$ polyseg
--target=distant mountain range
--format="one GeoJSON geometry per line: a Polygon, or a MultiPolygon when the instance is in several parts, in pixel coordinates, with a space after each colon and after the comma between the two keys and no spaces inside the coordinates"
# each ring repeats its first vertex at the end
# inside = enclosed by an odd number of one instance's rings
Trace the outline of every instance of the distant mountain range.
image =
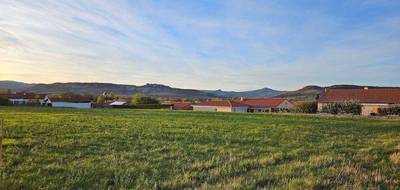
{"type": "MultiPolygon", "coordinates": [[[[148,84],[141,86],[106,83],[79,83],[75,82],[65,83],[39,84],[32,84],[14,81],[0,81],[0,89],[5,90],[9,89],[13,91],[26,91],[38,93],[54,94],[71,92],[75,93],[100,95],[104,92],[113,92],[118,95],[123,96],[128,96],[139,93],[141,94],[154,96],[174,98],[204,98],[227,97],[247,97],[251,98],[258,97],[283,97],[295,100],[303,101],[314,100],[319,95],[324,92],[324,88],[335,89],[355,89],[364,88],[364,86],[350,85],[335,85],[326,87],[314,86],[307,86],[301,89],[294,91],[279,91],[268,88],[264,88],[256,90],[239,92],[233,91],[211,90],[181,89],[159,84],[148,84]]],[[[369,88],[383,88],[381,87],[369,86],[369,88]]]]}
{"type": "Polygon", "coordinates": [[[282,97],[294,100],[301,101],[312,101],[314,100],[326,90],[324,89],[362,89],[366,87],[368,87],[368,89],[385,88],[400,88],[400,87],[389,87],[369,86],[349,85],[335,85],[324,87],[323,87],[312,85],[308,86],[306,86],[300,89],[295,91],[290,91],[279,95],[276,97],[282,97]]]}
{"type": "Polygon", "coordinates": [[[214,90],[216,91],[208,90],[201,90],[204,92],[213,94],[220,97],[272,97],[280,95],[287,92],[283,91],[279,91],[268,88],[263,88],[261,89],[249,91],[235,92],[237,91],[230,91],[214,90]]]}

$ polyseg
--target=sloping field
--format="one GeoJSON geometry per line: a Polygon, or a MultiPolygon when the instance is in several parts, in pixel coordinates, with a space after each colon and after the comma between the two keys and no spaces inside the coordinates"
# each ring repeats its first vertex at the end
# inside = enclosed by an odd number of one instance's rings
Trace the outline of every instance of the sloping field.
{"type": "Polygon", "coordinates": [[[141,110],[113,110],[109,109],[85,110],[38,108],[12,108],[0,107],[0,117],[5,119],[5,138],[3,142],[3,164],[1,168],[0,189],[165,189],[255,189],[259,188],[294,189],[400,189],[400,121],[326,118],[307,116],[184,112],[141,110]]]}

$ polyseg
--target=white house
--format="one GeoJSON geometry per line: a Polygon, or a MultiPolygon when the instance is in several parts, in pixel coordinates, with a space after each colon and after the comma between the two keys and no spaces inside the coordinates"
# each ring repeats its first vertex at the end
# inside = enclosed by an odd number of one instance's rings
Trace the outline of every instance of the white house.
{"type": "Polygon", "coordinates": [[[51,107],[66,108],[86,108],[84,109],[92,108],[92,102],[91,100],[81,99],[72,99],[60,98],[56,98],[48,99],[50,98],[45,98],[46,101],[45,102],[46,105],[51,105],[51,107]]]}
{"type": "Polygon", "coordinates": [[[219,101],[207,101],[195,104],[192,105],[194,111],[200,111],[219,112],[247,112],[248,107],[249,106],[245,104],[238,101],[232,100],[221,100],[219,101]]]}
{"type": "Polygon", "coordinates": [[[287,99],[285,98],[258,98],[254,99],[242,99],[242,102],[248,105],[249,107],[248,111],[251,112],[276,112],[287,111],[293,108],[294,108],[294,104],[287,99]]]}
{"type": "Polygon", "coordinates": [[[204,111],[225,112],[276,112],[290,110],[295,106],[285,98],[268,98],[246,99],[242,98],[239,100],[229,100],[207,101],[203,102],[192,105],[194,111],[204,111]]]}

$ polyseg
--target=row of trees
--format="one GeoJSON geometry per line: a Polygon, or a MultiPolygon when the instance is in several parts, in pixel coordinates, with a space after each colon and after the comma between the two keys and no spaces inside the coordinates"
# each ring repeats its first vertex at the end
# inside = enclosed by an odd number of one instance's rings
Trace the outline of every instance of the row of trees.
{"type": "MultiPolygon", "coordinates": [[[[325,113],[334,114],[352,114],[357,115],[361,114],[362,107],[360,103],[351,101],[345,101],[347,102],[330,103],[323,106],[321,112],[325,113]]],[[[299,103],[294,111],[300,113],[317,113],[318,111],[318,105],[316,101],[311,101],[313,102],[305,102],[299,103]]]]}
{"type": "Polygon", "coordinates": [[[321,111],[324,113],[337,114],[350,114],[357,115],[361,114],[362,109],[362,105],[359,102],[347,101],[346,102],[330,103],[324,106],[321,111]]]}
{"type": "Polygon", "coordinates": [[[9,104],[8,99],[6,98],[0,97],[0,105],[4,106],[9,104]]]}

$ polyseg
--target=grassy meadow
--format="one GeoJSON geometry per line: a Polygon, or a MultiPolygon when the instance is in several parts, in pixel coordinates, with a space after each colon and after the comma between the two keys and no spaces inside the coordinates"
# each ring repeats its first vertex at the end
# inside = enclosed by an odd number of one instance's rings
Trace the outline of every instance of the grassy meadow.
{"type": "Polygon", "coordinates": [[[3,162],[0,168],[0,189],[190,189],[400,189],[400,121],[353,118],[335,118],[308,116],[257,114],[185,112],[178,111],[111,109],[96,109],[88,110],[14,107],[0,107],[0,118],[5,119],[3,147],[3,162]]]}

